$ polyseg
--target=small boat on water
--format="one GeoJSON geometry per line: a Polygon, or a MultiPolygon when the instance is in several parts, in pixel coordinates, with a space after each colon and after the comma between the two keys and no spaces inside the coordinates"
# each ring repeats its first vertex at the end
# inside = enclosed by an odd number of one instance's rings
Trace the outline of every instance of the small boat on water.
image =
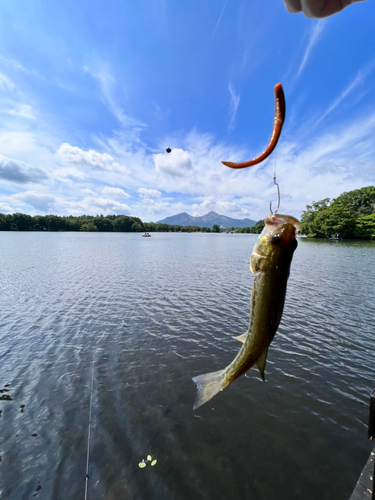
{"type": "Polygon", "coordinates": [[[338,241],[342,240],[342,238],[328,238],[329,241],[338,241]]]}
{"type": "Polygon", "coordinates": [[[145,232],[145,234],[142,234],[142,237],[151,237],[151,235],[149,233],[145,232]]]}

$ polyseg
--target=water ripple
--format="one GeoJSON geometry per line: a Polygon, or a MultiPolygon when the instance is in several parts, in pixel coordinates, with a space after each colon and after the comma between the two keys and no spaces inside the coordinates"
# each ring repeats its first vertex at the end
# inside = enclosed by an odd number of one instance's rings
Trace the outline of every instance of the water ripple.
{"type": "Polygon", "coordinates": [[[366,440],[368,393],[375,387],[374,338],[375,291],[374,242],[350,242],[300,241],[292,266],[283,319],[269,351],[265,384],[254,368],[197,412],[191,410],[196,393],[192,376],[226,367],[240,349],[233,337],[247,330],[253,276],[249,270],[249,259],[256,235],[154,234],[147,240],[138,234],[0,233],[0,238],[1,261],[0,328],[0,389],[11,398],[0,402],[0,498],[14,500],[36,496],[41,499],[83,498],[86,461],[86,446],[92,367],[94,362],[93,407],[91,441],[89,499],[229,499],[343,499],[350,495],[371,446],[366,440]],[[140,469],[137,464],[150,453],[158,459],[157,466],[140,469]]]}

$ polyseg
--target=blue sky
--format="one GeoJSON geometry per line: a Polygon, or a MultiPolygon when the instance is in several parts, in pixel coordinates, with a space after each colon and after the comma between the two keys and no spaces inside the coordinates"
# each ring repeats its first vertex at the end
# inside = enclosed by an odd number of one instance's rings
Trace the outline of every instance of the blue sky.
{"type": "Polygon", "coordinates": [[[138,216],[145,221],[154,221],[185,211],[193,215],[202,215],[211,210],[237,218],[261,219],[267,215],[270,200],[277,197],[272,177],[275,169],[281,190],[281,212],[299,217],[306,204],[353,189],[375,184],[375,3],[369,0],[354,4],[338,14],[322,20],[307,19],[303,14],[288,14],[282,0],[215,0],[182,2],[175,0],[139,0],[133,3],[114,0],[67,0],[63,2],[14,0],[0,5],[0,213],[24,212],[30,214],[122,214],[138,216]],[[259,166],[237,171],[222,166],[221,161],[246,161],[262,152],[270,137],[274,113],[273,86],[280,81],[284,85],[287,108],[286,120],[280,141],[273,155],[259,166]],[[170,155],[164,151],[169,145],[173,149],[170,155]]]}

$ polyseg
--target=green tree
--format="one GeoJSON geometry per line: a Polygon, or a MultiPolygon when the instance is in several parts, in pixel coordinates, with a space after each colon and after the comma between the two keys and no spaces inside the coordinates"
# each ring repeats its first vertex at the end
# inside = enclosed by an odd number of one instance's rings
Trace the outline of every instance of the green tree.
{"type": "Polygon", "coordinates": [[[0,213],[0,231],[5,231],[9,230],[9,224],[6,216],[5,215],[0,213]]]}
{"type": "Polygon", "coordinates": [[[220,232],[220,226],[218,224],[214,224],[212,227],[211,232],[216,232],[216,233],[220,232]]]}
{"type": "Polygon", "coordinates": [[[169,226],[166,224],[157,224],[156,227],[156,231],[161,232],[168,232],[169,230],[169,226]]]}
{"type": "Polygon", "coordinates": [[[250,232],[253,234],[260,234],[263,230],[265,224],[263,219],[257,221],[255,225],[250,227],[250,232]]]}
{"type": "Polygon", "coordinates": [[[132,228],[133,221],[130,217],[126,216],[118,216],[114,221],[113,223],[114,231],[123,232],[131,232],[132,228]]]}
{"type": "Polygon", "coordinates": [[[132,231],[135,232],[140,232],[144,230],[143,225],[142,223],[142,225],[137,222],[133,222],[132,227],[132,231]]]}
{"type": "Polygon", "coordinates": [[[313,202],[312,205],[306,205],[306,211],[303,212],[301,218],[301,233],[304,234],[315,237],[324,237],[324,229],[322,228],[325,218],[328,214],[328,209],[330,202],[329,197],[317,202],[313,202]]]}
{"type": "Polygon", "coordinates": [[[140,225],[143,231],[144,227],[143,223],[141,219],[137,217],[131,217],[131,218],[133,221],[134,222],[138,224],[139,224],[139,227],[140,225]]]}
{"type": "Polygon", "coordinates": [[[33,223],[33,218],[29,215],[21,213],[15,213],[14,215],[13,213],[12,226],[12,230],[24,231],[28,231],[32,229],[33,223]]]}
{"type": "Polygon", "coordinates": [[[352,214],[355,218],[370,215],[375,212],[375,186],[368,186],[363,188],[357,189],[349,192],[345,192],[335,199],[332,203],[333,207],[337,205],[341,207],[352,214]]]}
{"type": "Polygon", "coordinates": [[[96,217],[93,221],[97,228],[100,232],[108,232],[113,231],[113,224],[111,220],[107,218],[104,218],[102,214],[100,217],[96,217]]]}
{"type": "Polygon", "coordinates": [[[34,217],[33,218],[33,230],[38,231],[44,231],[48,229],[47,224],[46,218],[43,216],[36,216],[34,217]]]}
{"type": "Polygon", "coordinates": [[[359,217],[356,221],[355,233],[355,237],[361,239],[375,239],[375,213],[361,217],[359,217]]]}
{"type": "Polygon", "coordinates": [[[330,237],[336,234],[344,238],[372,238],[373,232],[372,226],[373,222],[373,216],[375,212],[375,186],[367,186],[367,187],[344,193],[332,201],[328,198],[307,206],[301,217],[301,232],[313,237],[330,237]]]}
{"type": "Polygon", "coordinates": [[[66,229],[66,225],[65,220],[64,218],[56,216],[57,215],[47,215],[45,217],[47,225],[49,231],[61,231],[66,229]]]}
{"type": "Polygon", "coordinates": [[[325,237],[331,237],[337,234],[343,238],[353,238],[355,233],[355,229],[356,225],[354,216],[347,210],[343,209],[336,205],[332,205],[329,210],[324,210],[318,215],[317,219],[322,222],[321,227],[325,237]]]}
{"type": "Polygon", "coordinates": [[[144,227],[144,230],[147,232],[155,232],[156,225],[154,224],[156,223],[143,223],[144,227]]]}
{"type": "Polygon", "coordinates": [[[97,226],[92,222],[87,222],[83,224],[82,224],[80,229],[81,231],[92,232],[97,232],[98,230],[97,226]]]}
{"type": "Polygon", "coordinates": [[[81,227],[84,222],[81,218],[70,216],[66,218],[65,219],[65,229],[68,231],[80,231],[81,227]]]}

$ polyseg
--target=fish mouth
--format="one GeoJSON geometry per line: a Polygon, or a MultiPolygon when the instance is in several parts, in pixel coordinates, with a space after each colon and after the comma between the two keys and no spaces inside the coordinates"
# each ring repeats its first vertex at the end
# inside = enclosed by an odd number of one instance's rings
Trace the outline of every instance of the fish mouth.
{"type": "Polygon", "coordinates": [[[295,234],[300,230],[300,225],[299,221],[295,218],[289,215],[273,214],[271,212],[265,220],[265,226],[262,232],[263,237],[264,235],[271,236],[277,233],[283,232],[285,235],[285,231],[286,232],[290,233],[291,240],[295,238],[295,234]],[[287,227],[289,229],[287,232],[287,227]]]}

